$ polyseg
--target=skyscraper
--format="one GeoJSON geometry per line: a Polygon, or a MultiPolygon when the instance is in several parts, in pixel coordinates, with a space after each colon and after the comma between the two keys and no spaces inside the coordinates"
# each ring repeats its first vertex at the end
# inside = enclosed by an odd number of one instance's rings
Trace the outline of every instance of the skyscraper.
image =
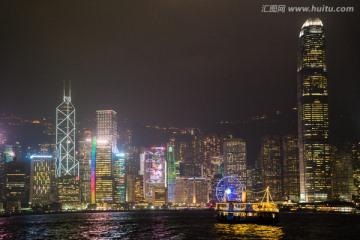
{"type": "Polygon", "coordinates": [[[298,153],[299,155],[298,146],[298,142],[296,137],[292,135],[287,135],[282,138],[282,153],[284,162],[283,163],[283,168],[284,194],[287,198],[291,200],[298,201],[299,199],[299,193],[300,189],[299,180],[300,182],[299,175],[299,160],[298,153]]]}
{"type": "Polygon", "coordinates": [[[259,158],[259,163],[261,171],[261,179],[263,184],[263,188],[270,187],[271,194],[274,199],[279,200],[283,199],[283,164],[281,150],[281,141],[280,137],[276,136],[266,136],[261,138],[261,152],[259,158]]]}
{"type": "Polygon", "coordinates": [[[55,174],[57,178],[64,176],[79,176],[79,164],[75,157],[75,109],[71,101],[71,85],[67,95],[66,94],[65,86],[64,85],[63,101],[56,109],[56,168],[55,174]]]}
{"type": "Polygon", "coordinates": [[[113,168],[114,188],[114,203],[125,203],[126,201],[126,192],[125,171],[125,161],[126,157],[125,153],[116,153],[114,157],[113,164],[113,168]]]}
{"type": "Polygon", "coordinates": [[[86,205],[87,204],[91,203],[91,163],[92,147],[92,143],[91,132],[89,131],[85,131],[84,135],[82,140],[78,142],[78,154],[79,168],[80,184],[80,188],[81,202],[86,205]]]}
{"type": "Polygon", "coordinates": [[[95,177],[95,202],[98,204],[110,204],[114,202],[113,193],[114,186],[113,171],[114,155],[117,151],[117,113],[112,110],[97,110],[97,137],[96,144],[95,177]]]}
{"type": "Polygon", "coordinates": [[[319,18],[314,19],[308,19],[302,26],[299,37],[298,74],[298,126],[300,185],[300,201],[310,202],[327,200],[330,197],[331,193],[330,159],[329,138],[328,92],[327,81],[327,73],[325,53],[325,37],[323,24],[319,18]]]}
{"type": "Polygon", "coordinates": [[[167,165],[166,158],[165,147],[153,147],[145,152],[144,171],[144,176],[143,174],[144,180],[143,182],[144,186],[144,192],[145,200],[149,203],[160,206],[166,203],[167,199],[163,199],[163,197],[161,192],[166,189],[167,185],[167,165]],[[157,195],[162,199],[160,202],[157,199],[157,195]]]}
{"type": "Polygon", "coordinates": [[[31,163],[30,189],[30,202],[34,205],[44,205],[49,204],[53,201],[51,189],[52,185],[52,178],[51,174],[53,166],[53,155],[33,155],[30,157],[31,163]]]}
{"type": "Polygon", "coordinates": [[[331,160],[332,182],[332,197],[337,200],[346,201],[352,201],[352,197],[357,194],[354,182],[355,179],[353,173],[353,166],[352,145],[348,143],[338,148],[333,147],[331,150],[331,160]]]}
{"type": "Polygon", "coordinates": [[[56,155],[55,174],[57,189],[57,195],[58,201],[62,203],[62,208],[78,208],[80,203],[79,180],[79,163],[75,156],[76,151],[75,150],[75,109],[71,101],[71,86],[69,86],[68,94],[66,94],[66,89],[64,83],[63,101],[56,109],[56,155]]]}
{"type": "Polygon", "coordinates": [[[247,177],[246,156],[246,143],[244,140],[240,139],[233,138],[225,141],[223,146],[224,162],[224,172],[225,176],[233,176],[239,179],[245,188],[246,186],[247,177]]]}
{"type": "Polygon", "coordinates": [[[175,148],[173,142],[171,142],[167,144],[167,155],[166,159],[167,163],[167,173],[168,193],[168,202],[172,203],[173,201],[174,203],[174,186],[176,178],[177,178],[176,169],[175,152],[174,154],[175,148]]]}

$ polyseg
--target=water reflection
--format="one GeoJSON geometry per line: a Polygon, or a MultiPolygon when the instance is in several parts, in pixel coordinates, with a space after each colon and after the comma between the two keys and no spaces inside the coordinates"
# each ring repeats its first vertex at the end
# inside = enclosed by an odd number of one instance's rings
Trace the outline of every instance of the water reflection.
{"type": "Polygon", "coordinates": [[[250,239],[280,239],[283,237],[284,233],[281,227],[275,226],[262,225],[252,224],[232,224],[216,223],[215,227],[217,234],[222,236],[225,238],[230,238],[235,237],[233,238],[250,239]]]}

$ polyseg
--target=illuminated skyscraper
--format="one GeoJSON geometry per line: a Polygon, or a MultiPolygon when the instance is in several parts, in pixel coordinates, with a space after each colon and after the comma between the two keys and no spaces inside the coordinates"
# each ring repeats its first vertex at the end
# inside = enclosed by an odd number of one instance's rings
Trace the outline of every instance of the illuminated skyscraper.
{"type": "Polygon", "coordinates": [[[220,139],[217,135],[213,134],[211,134],[206,136],[202,138],[203,144],[202,143],[203,148],[203,157],[204,161],[203,165],[204,165],[203,177],[213,176],[212,175],[212,166],[211,161],[213,157],[219,157],[221,153],[220,150],[220,139]]]}
{"type": "MultiPolygon", "coordinates": [[[[149,151],[145,151],[144,172],[144,190],[145,200],[150,203],[162,205],[157,201],[156,192],[160,193],[161,192],[166,189],[167,185],[167,163],[165,157],[165,147],[152,147],[149,151]]],[[[166,203],[167,195],[165,201],[166,203]]]]}
{"type": "Polygon", "coordinates": [[[30,189],[30,202],[34,205],[44,205],[49,204],[53,202],[51,189],[52,185],[52,178],[51,174],[53,166],[53,155],[33,155],[30,157],[31,163],[30,189]]]}
{"type": "Polygon", "coordinates": [[[308,19],[303,25],[301,29],[299,39],[298,71],[298,129],[300,173],[300,201],[310,202],[326,200],[331,196],[331,183],[330,166],[329,131],[328,98],[327,75],[325,52],[325,37],[323,24],[319,18],[314,19],[308,19]]]}
{"type": "Polygon", "coordinates": [[[337,200],[344,201],[348,201],[348,202],[352,201],[352,197],[357,194],[354,182],[356,176],[354,176],[353,168],[354,164],[352,151],[353,151],[351,144],[346,144],[339,148],[332,147],[331,151],[331,156],[332,154],[331,160],[332,182],[332,197],[337,200]]]}
{"type": "Polygon", "coordinates": [[[233,176],[237,178],[241,181],[244,186],[246,186],[247,177],[246,156],[246,143],[244,140],[240,139],[233,138],[225,141],[223,146],[224,166],[224,172],[225,176],[233,176]]]}
{"type": "Polygon", "coordinates": [[[56,161],[56,168],[55,173],[56,177],[69,176],[79,176],[79,164],[75,157],[75,109],[71,101],[71,85],[67,96],[64,86],[64,92],[63,101],[56,109],[56,154],[57,152],[56,161]]]}
{"type": "Polygon", "coordinates": [[[168,202],[174,202],[174,186],[176,178],[176,171],[175,152],[175,148],[173,143],[171,142],[167,144],[167,155],[166,159],[167,163],[167,178],[168,186],[168,202]]]}
{"type": "Polygon", "coordinates": [[[114,203],[125,203],[126,201],[126,192],[125,171],[125,153],[116,153],[114,157],[113,171],[114,183],[114,203]]]}
{"type": "Polygon", "coordinates": [[[266,136],[261,139],[261,152],[259,158],[260,167],[261,171],[261,179],[263,184],[263,188],[270,187],[272,197],[277,200],[281,200],[283,196],[283,172],[281,148],[281,139],[277,136],[266,136]]]}
{"type": "Polygon", "coordinates": [[[283,172],[284,170],[283,177],[284,195],[289,199],[297,201],[299,200],[300,185],[299,180],[300,182],[299,175],[299,159],[298,142],[296,137],[291,135],[287,135],[282,138],[282,153],[284,162],[283,163],[283,172]]]}
{"type": "Polygon", "coordinates": [[[92,147],[92,143],[91,132],[89,131],[85,131],[83,140],[78,142],[78,159],[79,163],[80,183],[80,188],[81,202],[85,204],[85,205],[91,203],[91,163],[92,147]]]}
{"type": "Polygon", "coordinates": [[[110,204],[114,202],[113,194],[114,184],[113,171],[114,155],[117,151],[117,113],[112,110],[98,110],[97,113],[97,132],[95,164],[95,202],[101,204],[110,204]]]}
{"type": "Polygon", "coordinates": [[[63,208],[78,208],[80,203],[79,180],[79,163],[75,156],[76,151],[75,150],[75,109],[71,101],[71,85],[69,89],[67,96],[65,86],[64,87],[63,101],[56,109],[56,153],[55,174],[57,190],[57,195],[58,201],[62,203],[63,208]]]}
{"type": "Polygon", "coordinates": [[[5,187],[6,209],[8,211],[21,210],[21,204],[28,202],[28,198],[26,192],[27,187],[26,180],[26,172],[25,167],[26,169],[25,163],[23,162],[12,161],[5,164],[5,187]]]}

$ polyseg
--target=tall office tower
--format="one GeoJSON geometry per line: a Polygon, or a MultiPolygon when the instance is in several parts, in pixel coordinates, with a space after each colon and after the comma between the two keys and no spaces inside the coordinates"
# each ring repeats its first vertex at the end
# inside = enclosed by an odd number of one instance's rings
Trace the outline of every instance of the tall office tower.
{"type": "Polygon", "coordinates": [[[92,147],[92,143],[91,132],[89,131],[85,131],[84,133],[83,140],[79,141],[78,144],[78,154],[77,158],[79,162],[80,194],[80,198],[81,202],[85,206],[91,203],[91,165],[92,147]]]}
{"type": "Polygon", "coordinates": [[[126,202],[126,193],[125,164],[126,154],[124,153],[116,153],[114,157],[113,169],[114,187],[113,194],[114,192],[114,203],[118,203],[117,204],[126,202]]]}
{"type": "Polygon", "coordinates": [[[270,187],[271,194],[274,199],[279,200],[283,198],[283,179],[281,147],[281,141],[279,137],[275,136],[267,136],[262,138],[261,139],[261,152],[259,158],[260,165],[261,171],[261,177],[263,184],[263,188],[270,187]]]}
{"type": "Polygon", "coordinates": [[[138,174],[135,178],[134,185],[134,198],[133,202],[137,203],[144,202],[145,200],[144,195],[144,191],[143,186],[144,188],[143,180],[143,176],[139,175],[138,174]]]}
{"type": "Polygon", "coordinates": [[[328,199],[331,193],[330,159],[329,136],[328,92],[327,81],[327,71],[325,53],[325,39],[324,28],[321,19],[308,19],[303,25],[301,29],[299,39],[298,72],[298,130],[300,173],[300,201],[307,202],[322,201],[328,199]]]}
{"type": "Polygon", "coordinates": [[[357,194],[354,182],[353,169],[352,146],[348,144],[347,146],[343,146],[341,149],[332,148],[331,158],[332,180],[332,198],[337,200],[346,201],[352,201],[352,196],[357,194]]]}
{"type": "Polygon", "coordinates": [[[22,203],[28,203],[28,194],[27,190],[25,166],[25,162],[12,161],[12,162],[5,163],[5,187],[6,209],[7,211],[11,211],[20,210],[22,203]]]}
{"type": "Polygon", "coordinates": [[[117,151],[117,113],[112,110],[97,110],[97,140],[96,145],[95,178],[95,202],[98,204],[105,204],[103,207],[106,207],[106,204],[109,204],[113,203],[113,192],[114,186],[113,171],[114,155],[117,151]]]}
{"type": "MultiPolygon", "coordinates": [[[[144,182],[144,190],[145,200],[149,203],[162,205],[161,202],[157,201],[157,195],[162,199],[162,189],[166,189],[167,185],[167,165],[165,157],[165,147],[152,147],[151,150],[145,151],[144,172],[144,176],[143,174],[144,179],[143,184],[144,182]],[[159,194],[156,194],[157,191],[159,194]]],[[[165,201],[166,203],[166,198],[165,201]]]]}
{"type": "Polygon", "coordinates": [[[75,148],[75,109],[71,101],[71,85],[69,88],[68,94],[66,94],[66,90],[64,85],[63,101],[56,109],[56,153],[55,174],[57,190],[57,195],[58,201],[62,203],[64,208],[78,208],[80,203],[79,180],[79,163],[75,156],[76,153],[75,148]]]}
{"type": "Polygon", "coordinates": [[[223,145],[224,169],[224,175],[227,176],[233,176],[239,179],[245,188],[246,188],[247,177],[246,156],[246,142],[242,139],[233,138],[225,141],[223,145]]]}
{"type": "MultiPolygon", "coordinates": [[[[126,201],[129,202],[134,202],[135,200],[135,182],[136,178],[139,174],[142,175],[144,173],[140,174],[141,167],[140,158],[142,151],[143,153],[142,149],[134,146],[130,146],[127,148],[128,152],[126,154],[125,168],[126,184],[126,201]]],[[[144,167],[144,164],[142,164],[142,167],[144,167]]],[[[142,171],[143,173],[143,168],[142,171]]]]}
{"type": "Polygon", "coordinates": [[[169,203],[173,203],[174,201],[174,187],[175,181],[177,177],[176,170],[175,152],[175,148],[173,142],[171,142],[167,144],[167,155],[166,159],[167,163],[167,173],[168,193],[168,201],[169,203]]]}
{"type": "Polygon", "coordinates": [[[66,96],[66,91],[64,86],[64,92],[63,101],[56,109],[56,169],[55,173],[57,178],[64,176],[79,176],[79,164],[75,157],[75,109],[71,101],[71,85],[68,93],[66,96]]]}
{"type": "Polygon", "coordinates": [[[54,166],[53,161],[54,160],[53,155],[30,155],[31,164],[30,187],[30,201],[32,205],[46,205],[52,203],[54,200],[54,196],[52,192],[52,182],[53,178],[51,175],[54,166]]]}
{"type": "Polygon", "coordinates": [[[287,135],[282,138],[282,144],[283,166],[284,194],[289,200],[299,201],[300,188],[299,165],[299,159],[298,142],[296,137],[291,135],[287,135]]]}
{"type": "Polygon", "coordinates": [[[187,153],[189,148],[189,144],[187,142],[179,141],[175,141],[175,154],[176,154],[175,158],[178,162],[183,163],[185,162],[186,156],[187,153]]]}
{"type": "Polygon", "coordinates": [[[192,144],[193,162],[199,167],[204,164],[203,146],[202,137],[202,131],[201,133],[200,129],[195,129],[193,130],[192,131],[192,139],[191,144],[192,144]]]}
{"type": "Polygon", "coordinates": [[[203,138],[203,149],[204,167],[204,171],[205,169],[204,176],[202,177],[206,177],[212,175],[211,170],[211,160],[213,157],[217,157],[220,156],[221,152],[220,151],[220,139],[217,135],[213,134],[211,134],[204,137],[203,138]]]}

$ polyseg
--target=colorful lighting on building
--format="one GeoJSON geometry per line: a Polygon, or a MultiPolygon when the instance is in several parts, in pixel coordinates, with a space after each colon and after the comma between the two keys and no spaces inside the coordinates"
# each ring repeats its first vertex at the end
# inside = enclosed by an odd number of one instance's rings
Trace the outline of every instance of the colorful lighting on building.
{"type": "Polygon", "coordinates": [[[46,159],[53,158],[53,156],[49,155],[32,155],[31,154],[30,159],[37,158],[42,159],[46,159]]]}
{"type": "Polygon", "coordinates": [[[93,137],[92,145],[92,149],[91,166],[91,204],[95,204],[95,178],[96,158],[96,146],[97,140],[96,142],[96,137],[93,137]]]}

